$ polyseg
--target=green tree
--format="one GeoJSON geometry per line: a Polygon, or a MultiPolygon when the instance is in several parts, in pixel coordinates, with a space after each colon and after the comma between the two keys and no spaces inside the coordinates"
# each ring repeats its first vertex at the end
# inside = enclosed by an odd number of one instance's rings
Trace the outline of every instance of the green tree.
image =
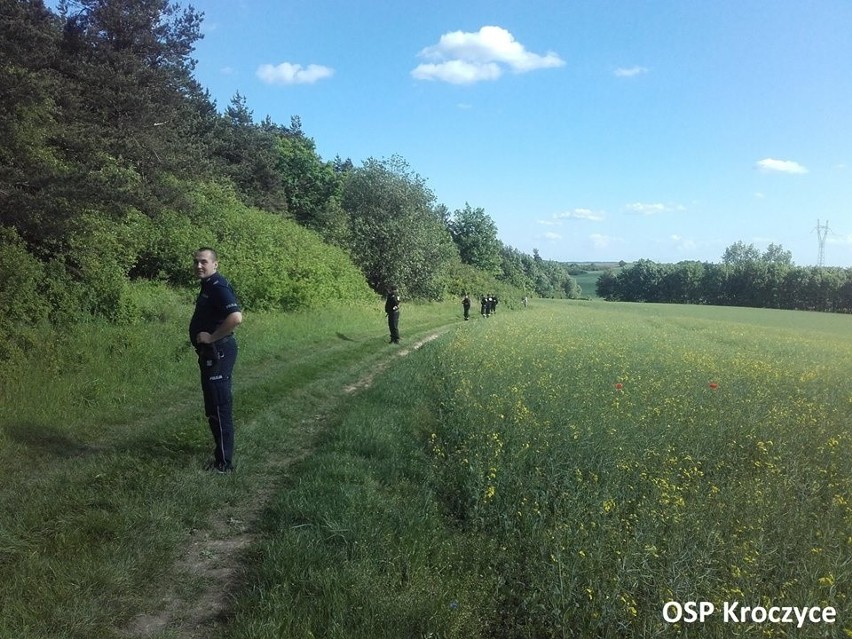
{"type": "Polygon", "coordinates": [[[260,125],[255,124],[252,111],[248,108],[245,96],[237,92],[217,124],[213,154],[219,170],[230,178],[235,185],[244,203],[275,212],[284,213],[288,211],[287,201],[282,172],[279,166],[280,160],[279,142],[282,130],[268,119],[260,125]]]}
{"type": "Polygon", "coordinates": [[[739,266],[760,260],[760,254],[757,248],[752,244],[746,245],[743,241],[738,241],[726,248],[723,255],[723,263],[730,266],[739,266]]]}
{"type": "Polygon", "coordinates": [[[490,274],[496,274],[500,272],[501,257],[500,252],[500,243],[497,236],[497,227],[493,220],[487,215],[484,209],[479,207],[474,208],[467,202],[464,209],[456,210],[448,222],[450,234],[458,249],[462,262],[473,266],[490,274]]]}
{"type": "Polygon", "coordinates": [[[122,215],[129,205],[153,215],[175,193],[162,193],[159,178],[164,173],[179,175],[197,174],[203,157],[187,139],[198,130],[200,88],[192,76],[195,62],[191,55],[200,36],[201,14],[167,0],[61,0],[58,11],[63,23],[61,50],[57,65],[63,81],[62,94],[57,96],[63,112],[63,125],[57,145],[76,169],[70,172],[65,184],[68,197],[122,215]]]}
{"type": "Polygon", "coordinates": [[[763,262],[789,267],[793,265],[792,254],[790,251],[784,250],[782,246],[770,243],[761,258],[763,262]]]}
{"type": "Polygon", "coordinates": [[[0,0],[0,115],[0,222],[17,229],[30,245],[35,245],[46,235],[50,234],[57,204],[53,195],[54,187],[63,170],[59,156],[51,141],[60,128],[57,107],[54,97],[57,92],[57,79],[53,67],[56,61],[60,31],[56,20],[40,0],[0,0]]]}
{"type": "Polygon", "coordinates": [[[596,282],[596,292],[599,297],[611,301],[619,299],[617,286],[616,275],[612,269],[606,269],[598,278],[596,282]]]}
{"type": "Polygon", "coordinates": [[[382,293],[391,285],[398,286],[403,297],[439,298],[443,292],[442,276],[444,268],[456,254],[452,241],[435,204],[435,196],[419,175],[413,172],[402,157],[394,156],[388,160],[367,159],[362,166],[349,172],[344,188],[343,207],[348,214],[350,225],[350,248],[354,260],[362,270],[372,288],[382,293]]]}
{"type": "Polygon", "coordinates": [[[340,205],[342,195],[343,177],[336,171],[333,162],[324,162],[316,152],[315,141],[303,134],[299,118],[293,117],[289,129],[281,130],[277,137],[277,170],[281,177],[289,214],[299,223],[318,232],[327,239],[337,244],[345,244],[346,232],[346,217],[340,205]]]}
{"type": "Polygon", "coordinates": [[[501,273],[498,278],[520,289],[526,293],[529,293],[535,290],[533,283],[529,275],[529,267],[532,263],[531,257],[510,246],[500,243],[501,273]]]}

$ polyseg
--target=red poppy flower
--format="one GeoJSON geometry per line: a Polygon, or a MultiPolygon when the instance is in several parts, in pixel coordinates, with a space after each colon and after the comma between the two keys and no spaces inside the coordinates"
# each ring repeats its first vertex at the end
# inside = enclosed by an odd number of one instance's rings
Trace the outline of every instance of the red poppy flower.
{"type": "Polygon", "coordinates": [[[716,390],[718,387],[718,383],[714,382],[710,382],[709,385],[710,388],[714,390],[716,390]]]}

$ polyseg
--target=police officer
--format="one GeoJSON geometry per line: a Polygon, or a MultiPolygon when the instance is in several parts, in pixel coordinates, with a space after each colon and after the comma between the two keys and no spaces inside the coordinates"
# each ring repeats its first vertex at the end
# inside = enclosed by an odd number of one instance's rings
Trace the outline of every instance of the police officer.
{"type": "Polygon", "coordinates": [[[400,300],[396,286],[390,286],[385,303],[385,312],[388,318],[388,323],[390,335],[390,343],[398,344],[400,339],[398,327],[399,319],[400,300]]]}
{"type": "Polygon", "coordinates": [[[189,326],[190,340],[198,355],[205,412],[215,444],[214,455],[206,468],[222,473],[233,472],[234,430],[232,411],[233,406],[231,377],[237,354],[237,344],[233,334],[234,329],[242,322],[242,312],[230,283],[218,271],[218,259],[215,250],[204,246],[194,253],[195,273],[202,285],[189,326]]]}
{"type": "Polygon", "coordinates": [[[469,320],[469,316],[471,305],[471,301],[468,293],[465,293],[462,301],[464,320],[467,321],[469,320]]]}

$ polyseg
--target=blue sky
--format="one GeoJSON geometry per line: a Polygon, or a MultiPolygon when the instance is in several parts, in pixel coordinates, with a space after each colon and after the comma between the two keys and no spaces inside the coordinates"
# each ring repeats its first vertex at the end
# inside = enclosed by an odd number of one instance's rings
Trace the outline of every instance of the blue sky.
{"type": "Polygon", "coordinates": [[[196,77],[223,110],[237,91],[245,96],[257,122],[267,116],[285,126],[295,114],[325,160],[341,155],[359,165],[366,159],[401,155],[450,210],[481,206],[495,220],[502,241],[529,254],[536,247],[544,258],[563,261],[720,260],[725,247],[740,240],[763,249],[772,241],[791,251],[796,264],[816,264],[818,252],[817,220],[830,225],[824,252],[826,265],[852,266],[852,3],[847,0],[600,0],[453,1],[200,0],[193,5],[204,14],[204,39],[198,43],[196,77]]]}

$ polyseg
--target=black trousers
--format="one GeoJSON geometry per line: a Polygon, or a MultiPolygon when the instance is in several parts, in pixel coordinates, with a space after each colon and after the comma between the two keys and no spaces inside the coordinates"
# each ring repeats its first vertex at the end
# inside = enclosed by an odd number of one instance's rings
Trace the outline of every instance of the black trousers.
{"type": "Polygon", "coordinates": [[[390,340],[394,343],[398,343],[400,338],[399,333],[398,327],[399,321],[399,310],[388,312],[388,324],[390,335],[390,340]]]}
{"type": "Polygon", "coordinates": [[[204,402],[204,408],[215,446],[214,451],[215,463],[228,466],[232,464],[234,448],[234,433],[232,383],[232,374],[238,351],[236,340],[231,336],[218,341],[215,345],[204,345],[198,348],[198,359],[201,375],[201,385],[204,402]]]}

